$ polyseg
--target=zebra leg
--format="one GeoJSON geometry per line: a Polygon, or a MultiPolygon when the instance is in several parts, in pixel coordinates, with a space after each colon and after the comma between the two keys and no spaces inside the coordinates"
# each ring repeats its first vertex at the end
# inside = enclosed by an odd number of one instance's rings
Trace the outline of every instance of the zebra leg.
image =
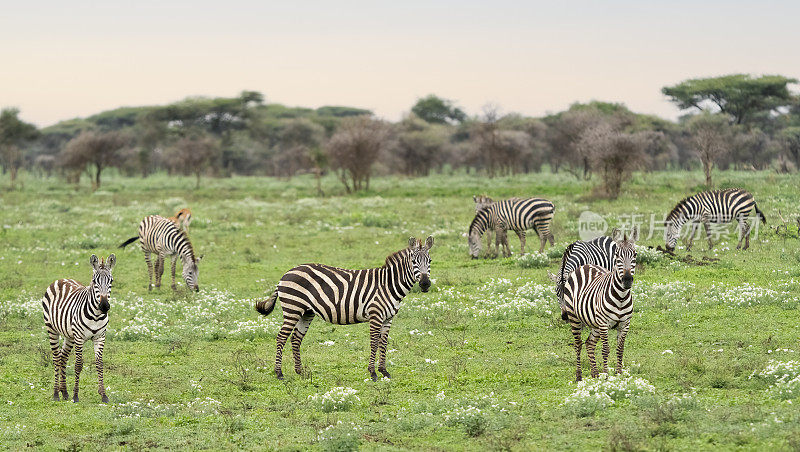
{"type": "Polygon", "coordinates": [[[616,373],[619,374],[622,372],[623,366],[623,358],[624,344],[627,333],[629,328],[630,320],[626,321],[618,325],[617,352],[617,366],[616,373]]]}
{"type": "Polygon", "coordinates": [[[66,401],[69,397],[66,387],[66,367],[68,360],[70,354],[73,346],[73,339],[66,337],[61,350],[60,357],[59,369],[60,373],[60,389],[63,401],[66,401]]]}
{"type": "Polygon", "coordinates": [[[295,326],[300,319],[302,313],[283,308],[284,320],[276,339],[276,350],[275,371],[276,375],[279,380],[283,380],[282,365],[282,353],[284,345],[292,332],[295,326]]]}
{"type": "Polygon", "coordinates": [[[689,236],[689,240],[686,249],[687,253],[691,248],[692,247],[695,236],[699,229],[699,223],[693,222],[691,228],[689,236]]]}
{"type": "Polygon", "coordinates": [[[102,358],[104,346],[105,334],[103,333],[102,337],[94,339],[95,364],[98,377],[98,392],[101,397],[102,403],[108,403],[109,401],[105,391],[103,372],[103,362],[102,358]]]}
{"type": "Polygon", "coordinates": [[[302,366],[300,352],[300,347],[303,339],[308,330],[310,324],[314,317],[313,311],[309,310],[303,315],[294,328],[291,338],[291,342],[293,354],[295,372],[298,374],[302,374],[302,366]]]}
{"type": "Polygon", "coordinates": [[[385,321],[381,329],[381,336],[379,346],[379,351],[380,359],[379,363],[378,370],[381,374],[387,378],[391,378],[390,374],[386,368],[386,354],[388,342],[388,335],[392,320],[390,319],[385,321]]]}
{"type": "Polygon", "coordinates": [[[486,231],[487,249],[487,255],[490,256],[493,254],[493,250],[492,246],[493,242],[492,232],[490,229],[486,231]]]}
{"type": "Polygon", "coordinates": [[[573,324],[571,329],[574,339],[574,346],[576,354],[576,381],[581,381],[582,379],[581,364],[580,360],[581,354],[581,350],[583,343],[581,336],[581,329],[580,325],[573,324]]]}
{"type": "Polygon", "coordinates": [[[153,287],[153,275],[154,273],[153,264],[151,260],[151,255],[150,251],[144,251],[146,263],[147,262],[149,283],[148,288],[149,292],[153,287]]]}
{"type": "Polygon", "coordinates": [[[82,355],[83,347],[83,338],[76,338],[75,345],[75,351],[76,355],[75,364],[75,382],[73,398],[73,403],[79,403],[79,398],[78,394],[79,392],[79,379],[83,366],[83,359],[82,355]]]}
{"type": "Polygon", "coordinates": [[[711,236],[710,228],[710,224],[708,221],[704,221],[703,224],[704,229],[708,243],[710,252],[713,248],[713,244],[711,236]]]}
{"type": "Polygon", "coordinates": [[[739,239],[736,250],[741,249],[742,241],[745,240],[745,244],[744,249],[746,250],[749,246],[750,225],[747,222],[746,218],[740,217],[738,221],[739,239]]]}
{"type": "Polygon", "coordinates": [[[368,371],[373,381],[377,381],[378,379],[375,369],[375,362],[376,354],[381,337],[381,330],[383,323],[378,317],[377,315],[370,315],[370,354],[368,366],[368,371]]]}
{"type": "Polygon", "coordinates": [[[598,374],[595,356],[596,346],[599,335],[598,329],[591,329],[586,341],[587,354],[589,359],[591,376],[594,378],[598,377],[598,374]]]}
{"type": "Polygon", "coordinates": [[[603,369],[603,373],[608,374],[608,360],[610,352],[610,349],[608,335],[608,326],[606,325],[600,327],[600,335],[602,342],[603,369]]]}
{"type": "Polygon", "coordinates": [[[176,254],[175,254],[171,256],[171,272],[172,280],[171,287],[172,291],[177,289],[175,278],[176,278],[176,264],[178,255],[176,254]]]}
{"type": "MultiPolygon", "coordinates": [[[[520,255],[524,255],[525,253],[526,236],[526,232],[524,230],[522,231],[515,231],[520,241],[521,246],[520,255]]],[[[542,247],[544,246],[543,244],[542,247]]]]}
{"type": "Polygon", "coordinates": [[[750,223],[749,224],[745,218],[743,222],[745,230],[744,234],[745,240],[745,244],[743,248],[745,250],[749,249],[750,238],[750,234],[752,226],[750,223]]]}
{"type": "Polygon", "coordinates": [[[58,332],[48,331],[49,341],[51,349],[54,369],[54,382],[53,401],[60,401],[59,395],[60,383],[59,379],[60,373],[60,361],[59,338],[58,332]]]}
{"type": "Polygon", "coordinates": [[[164,256],[160,254],[156,257],[155,270],[155,281],[156,279],[155,286],[156,288],[160,288],[161,284],[161,280],[164,270],[164,256]]]}

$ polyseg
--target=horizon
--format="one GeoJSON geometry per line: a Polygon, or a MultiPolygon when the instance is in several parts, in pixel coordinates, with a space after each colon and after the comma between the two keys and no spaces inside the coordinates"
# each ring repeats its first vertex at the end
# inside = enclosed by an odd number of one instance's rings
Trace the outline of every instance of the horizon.
{"type": "Polygon", "coordinates": [[[331,104],[369,109],[382,118],[396,122],[421,98],[431,93],[453,101],[472,117],[488,104],[498,105],[502,112],[539,117],[594,100],[624,104],[632,111],[675,121],[683,113],[661,93],[661,88],[688,79],[737,73],[800,76],[800,63],[789,58],[800,35],[792,21],[800,12],[800,5],[785,1],[768,2],[769,18],[763,12],[764,5],[747,2],[709,2],[699,6],[683,0],[665,5],[643,5],[630,1],[616,1],[601,5],[586,2],[558,5],[505,1],[490,6],[477,2],[413,2],[402,5],[364,5],[354,1],[336,5],[313,2],[273,5],[241,0],[225,3],[179,1],[165,5],[152,1],[115,5],[63,4],[46,0],[45,5],[14,4],[0,22],[0,36],[7,44],[0,52],[7,66],[0,76],[0,107],[18,107],[23,119],[43,127],[125,106],[163,105],[193,96],[231,97],[246,89],[262,92],[267,103],[313,108],[331,104]]]}

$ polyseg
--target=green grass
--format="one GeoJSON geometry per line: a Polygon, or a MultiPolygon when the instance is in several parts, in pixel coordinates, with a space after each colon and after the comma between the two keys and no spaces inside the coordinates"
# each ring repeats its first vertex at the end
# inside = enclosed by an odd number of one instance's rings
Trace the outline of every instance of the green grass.
{"type": "MultiPolygon", "coordinates": [[[[777,391],[771,375],[759,376],[771,361],[800,361],[798,309],[800,302],[800,240],[780,238],[764,227],[748,251],[738,251],[730,238],[709,253],[701,240],[691,254],[720,258],[713,265],[699,266],[656,259],[639,265],[634,283],[636,312],[626,344],[626,363],[632,377],[646,380],[655,389],[599,408],[578,396],[577,404],[564,402],[576,391],[570,329],[561,321],[546,270],[556,272],[560,257],[553,252],[546,269],[511,259],[469,260],[465,232],[474,212],[471,195],[486,192],[494,197],[545,196],[557,205],[553,231],[559,248],[577,238],[578,215],[588,209],[613,219],[631,213],[662,216],[682,197],[702,189],[700,173],[637,174],[617,201],[591,199],[591,183],[549,173],[490,179],[458,175],[411,179],[388,177],[373,179],[371,191],[345,197],[333,176],[323,180],[326,198],[316,198],[314,179],[300,176],[289,181],[264,178],[206,179],[197,191],[193,179],[159,175],[143,180],[109,175],[98,193],[64,186],[60,180],[25,177],[23,189],[1,192],[0,225],[0,449],[195,449],[346,450],[358,447],[368,450],[585,449],[639,450],[644,449],[795,449],[800,447],[800,419],[792,393],[777,391]],[[431,233],[437,240],[431,252],[433,287],[430,293],[411,292],[392,325],[389,348],[391,381],[367,382],[368,326],[336,326],[315,320],[302,346],[306,376],[295,375],[289,352],[284,361],[285,382],[276,380],[272,370],[280,311],[262,319],[251,307],[254,301],[267,295],[286,269],[310,261],[352,268],[379,266],[387,254],[402,248],[410,235],[423,238],[431,233]],[[50,281],[67,277],[89,282],[89,255],[118,253],[104,365],[110,405],[100,405],[93,366],[81,373],[81,403],[51,402],[53,372],[38,301],[50,281]],[[148,293],[145,262],[137,245],[121,251],[115,246],[135,234],[140,218],[155,213],[171,215],[180,207],[190,206],[195,217],[189,231],[201,261],[199,294],[187,293],[178,273],[180,291],[171,292],[168,277],[162,289],[148,293]],[[358,391],[338,409],[309,398],[339,386],[358,391]]],[[[773,226],[778,213],[798,215],[800,177],[750,172],[717,173],[718,187],[740,186],[751,191],[773,226]]],[[[658,234],[650,238],[645,229],[641,245],[663,244],[658,234]]],[[[68,367],[68,389],[72,390],[74,357],[68,367]]],[[[519,241],[510,233],[511,250],[518,251],[519,241]]],[[[538,238],[530,237],[528,246],[538,250],[538,238]]]]}

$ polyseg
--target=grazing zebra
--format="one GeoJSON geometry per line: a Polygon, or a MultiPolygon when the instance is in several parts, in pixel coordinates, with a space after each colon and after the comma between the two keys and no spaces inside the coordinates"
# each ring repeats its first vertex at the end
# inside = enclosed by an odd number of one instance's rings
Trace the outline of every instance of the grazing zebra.
{"type": "MultiPolygon", "coordinates": [[[[490,196],[484,195],[476,195],[472,197],[475,204],[475,210],[476,214],[494,202],[490,196]]],[[[487,249],[487,253],[491,255],[493,254],[495,255],[499,252],[496,248],[493,252],[492,247],[492,241],[493,229],[486,230],[487,249]]]]}
{"type": "Polygon", "coordinates": [[[360,270],[343,269],[320,264],[308,264],[295,267],[284,274],[270,298],[256,303],[255,307],[258,312],[266,316],[272,312],[279,298],[284,320],[277,337],[275,372],[279,379],[283,379],[282,366],[282,350],[290,334],[296,373],[301,374],[300,345],[314,317],[318,315],[326,321],[335,324],[349,324],[370,322],[370,353],[368,370],[373,380],[378,379],[375,369],[376,351],[379,356],[378,371],[386,377],[391,377],[386,368],[386,350],[389,331],[393,317],[399,310],[401,301],[418,280],[421,291],[427,292],[431,284],[429,251],[433,244],[434,238],[429,236],[424,244],[413,237],[409,239],[408,247],[388,256],[383,267],[360,270]]]}
{"type": "Polygon", "coordinates": [[[561,265],[558,274],[553,274],[548,272],[551,280],[556,283],[556,294],[562,313],[562,319],[566,321],[567,317],[565,309],[563,296],[565,283],[569,275],[576,269],[584,265],[590,264],[595,265],[609,271],[612,269],[612,265],[617,245],[614,239],[620,230],[614,228],[611,237],[601,236],[591,240],[587,241],[578,240],[568,245],[564,252],[561,265]]]}
{"type": "Polygon", "coordinates": [[[187,208],[183,208],[178,211],[175,216],[169,218],[170,222],[171,221],[183,231],[188,233],[188,227],[192,220],[192,215],[191,210],[187,208]]]}
{"type": "Polygon", "coordinates": [[[103,403],[108,403],[108,399],[103,381],[103,366],[102,357],[108,320],[110,290],[113,280],[111,273],[116,261],[115,255],[111,253],[106,262],[93,254],[90,259],[93,270],[92,282],[87,287],[72,279],[58,279],[48,287],[42,300],[44,322],[48,333],[53,359],[55,378],[53,400],[59,402],[59,390],[65,402],[69,397],[66,386],[66,366],[73,346],[76,352],[75,369],[75,381],[73,402],[78,402],[79,379],[83,366],[83,345],[88,339],[94,343],[95,363],[98,376],[99,393],[103,403]],[[59,349],[59,337],[64,336],[63,346],[59,349]]]}
{"type": "Polygon", "coordinates": [[[665,237],[667,250],[671,252],[675,249],[680,232],[685,223],[693,223],[686,249],[690,250],[695,236],[701,223],[704,227],[710,250],[713,248],[710,229],[710,223],[728,223],[736,219],[738,223],[739,233],[738,249],[742,248],[742,241],[745,240],[744,249],[749,247],[751,225],[747,221],[748,215],[753,212],[761,217],[762,223],[766,224],[766,219],[763,213],[758,207],[752,195],[743,189],[732,188],[728,189],[704,191],[683,199],[669,213],[665,222],[665,237]]]}
{"type": "Polygon", "coordinates": [[[613,261],[613,270],[609,271],[595,265],[588,264],[577,268],[568,277],[564,287],[564,311],[571,326],[576,354],[576,381],[581,381],[581,366],[580,359],[582,343],[581,332],[583,326],[588,326],[591,330],[586,342],[592,377],[598,376],[595,360],[595,349],[598,337],[602,340],[603,372],[607,373],[609,351],[608,332],[610,328],[618,328],[616,373],[621,373],[623,365],[622,359],[625,341],[633,311],[633,302],[631,291],[636,263],[635,243],[638,238],[638,228],[634,227],[630,238],[626,235],[616,242],[616,248],[613,261]]]}
{"type": "Polygon", "coordinates": [[[552,203],[546,199],[536,198],[511,198],[507,200],[495,202],[478,212],[469,227],[468,238],[470,253],[473,259],[478,257],[481,245],[480,238],[488,230],[494,230],[496,234],[496,246],[502,244],[504,248],[503,255],[508,258],[511,254],[508,244],[506,231],[510,229],[515,231],[521,242],[521,254],[525,254],[526,230],[532,228],[538,234],[541,244],[539,252],[542,253],[548,239],[552,247],[554,238],[550,230],[550,226],[555,209],[552,203]]]}
{"type": "Polygon", "coordinates": [[[153,275],[155,275],[155,287],[159,289],[164,269],[164,258],[171,255],[172,289],[176,290],[175,275],[178,256],[182,261],[182,275],[188,288],[195,291],[199,291],[198,278],[198,263],[201,258],[196,258],[187,234],[179,229],[173,222],[166,218],[156,215],[144,217],[139,226],[139,237],[133,237],[122,243],[119,247],[123,248],[139,238],[148,268],[149,285],[148,290],[153,289],[153,275]],[[151,252],[157,255],[154,269],[151,260],[151,252]]]}

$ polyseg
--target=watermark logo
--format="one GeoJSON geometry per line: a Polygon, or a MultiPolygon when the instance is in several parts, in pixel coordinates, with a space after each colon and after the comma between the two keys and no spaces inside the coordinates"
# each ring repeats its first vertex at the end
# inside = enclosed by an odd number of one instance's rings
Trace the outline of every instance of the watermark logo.
{"type": "Polygon", "coordinates": [[[605,219],[600,215],[591,211],[583,211],[580,216],[578,222],[579,236],[581,240],[588,241],[606,234],[608,225],[605,219]]]}

